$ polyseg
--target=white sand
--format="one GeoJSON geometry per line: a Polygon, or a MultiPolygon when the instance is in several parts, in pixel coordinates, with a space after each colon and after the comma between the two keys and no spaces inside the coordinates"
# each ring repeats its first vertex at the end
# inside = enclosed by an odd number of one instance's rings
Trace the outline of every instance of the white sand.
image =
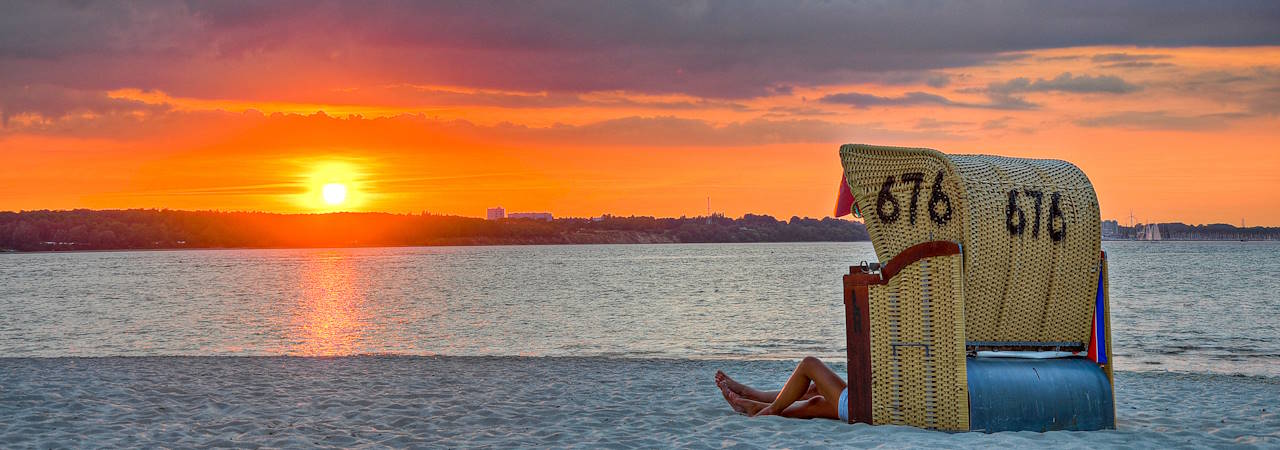
{"type": "Polygon", "coordinates": [[[160,357],[156,358],[0,359],[0,447],[99,446],[383,447],[571,446],[624,448],[761,446],[768,447],[995,447],[1022,448],[1030,446],[1131,448],[1252,446],[1280,448],[1280,379],[1158,373],[1120,373],[1117,378],[1119,431],[979,434],[952,434],[901,427],[849,425],[834,421],[744,417],[731,412],[711,381],[717,367],[746,382],[772,386],[784,380],[793,362],[769,362],[528,358],[391,357],[307,358],[160,357]]]}

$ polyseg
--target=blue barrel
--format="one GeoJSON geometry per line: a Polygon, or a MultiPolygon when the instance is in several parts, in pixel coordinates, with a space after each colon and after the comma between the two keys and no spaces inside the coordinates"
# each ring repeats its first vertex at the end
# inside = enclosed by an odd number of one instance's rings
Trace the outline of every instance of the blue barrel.
{"type": "Polygon", "coordinates": [[[1052,431],[1061,430],[1084,431],[1115,428],[1114,401],[1110,381],[1098,365],[1088,360],[1077,358],[1047,359],[967,358],[967,371],[971,430],[989,432],[1012,431],[1052,431]]]}

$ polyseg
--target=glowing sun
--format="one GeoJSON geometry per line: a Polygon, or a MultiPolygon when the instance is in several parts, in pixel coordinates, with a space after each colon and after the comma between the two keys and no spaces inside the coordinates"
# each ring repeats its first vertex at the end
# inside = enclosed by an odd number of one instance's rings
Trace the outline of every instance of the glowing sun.
{"type": "Polygon", "coordinates": [[[337,160],[337,161],[308,162],[309,169],[299,176],[299,191],[295,194],[298,206],[304,210],[320,212],[355,211],[364,206],[370,197],[366,173],[361,166],[349,161],[337,160]]]}
{"type": "Polygon", "coordinates": [[[340,205],[346,200],[347,194],[347,189],[346,185],[339,183],[327,183],[322,188],[322,196],[325,202],[330,205],[340,205]]]}

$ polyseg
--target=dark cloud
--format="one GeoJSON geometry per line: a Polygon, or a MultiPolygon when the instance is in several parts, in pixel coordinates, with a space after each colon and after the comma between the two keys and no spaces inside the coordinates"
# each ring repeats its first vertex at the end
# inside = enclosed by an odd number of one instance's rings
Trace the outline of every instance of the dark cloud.
{"type": "Polygon", "coordinates": [[[1157,54],[1140,54],[1118,53],[1104,53],[1102,54],[1096,54],[1091,57],[1091,61],[1097,63],[1114,63],[1129,62],[1150,61],[1171,58],[1171,55],[1157,54]]]}
{"type": "Polygon", "coordinates": [[[856,92],[847,92],[827,95],[817,100],[822,103],[850,105],[859,108],[878,106],[910,106],[927,105],[950,106],[959,106],[962,104],[950,100],[942,96],[923,92],[910,92],[897,97],[881,96],[872,94],[856,92]]]}
{"type": "Polygon", "coordinates": [[[833,113],[829,111],[817,108],[806,107],[776,106],[769,108],[763,117],[768,118],[810,117],[832,115],[833,113]]]}
{"type": "Polygon", "coordinates": [[[1039,131],[1037,128],[1017,123],[1013,117],[1007,116],[981,122],[980,129],[992,136],[1005,135],[1010,133],[1025,134],[1034,134],[1039,131]]]}
{"type": "Polygon", "coordinates": [[[1074,76],[1067,71],[1054,78],[1030,80],[1024,77],[1016,78],[1005,82],[989,84],[987,91],[991,93],[1004,94],[1039,92],[1101,93],[1116,94],[1123,94],[1138,91],[1141,87],[1127,82],[1118,77],[1106,75],[1096,76],[1084,75],[1074,76]]]}
{"type": "Polygon", "coordinates": [[[996,130],[1008,128],[1010,121],[1014,118],[1007,116],[1005,116],[1000,118],[989,120],[982,123],[981,127],[985,130],[996,130]]]}
{"type": "Polygon", "coordinates": [[[1019,96],[1013,95],[1009,93],[993,92],[987,92],[987,96],[989,100],[987,104],[992,109],[1019,110],[1030,110],[1039,108],[1040,105],[1030,102],[1019,96]]]}
{"type": "MultiPolygon", "coordinates": [[[[874,79],[887,72],[923,72],[1026,57],[1025,50],[1093,45],[1182,46],[1280,45],[1280,3],[1269,1],[1217,2],[1148,0],[1132,2],[1098,1],[1020,4],[997,1],[934,3],[710,1],[704,2],[335,2],[290,1],[270,2],[4,2],[0,16],[0,85],[24,85],[44,82],[85,89],[154,88],[182,96],[218,97],[236,93],[270,97],[326,81],[331,87],[377,75],[412,84],[442,84],[510,90],[576,92],[614,90],[655,93],[685,93],[704,97],[739,98],[784,93],[792,86],[844,84],[874,79]],[[251,77],[245,73],[271,73],[271,77],[251,77]]],[[[922,82],[938,88],[944,79],[925,76],[922,82]]]]}
{"type": "Polygon", "coordinates": [[[179,2],[129,3],[50,1],[17,1],[0,4],[0,57],[7,61],[24,59],[51,60],[89,54],[133,55],[140,54],[162,54],[172,51],[185,53],[191,50],[191,31],[203,28],[200,19],[179,2]]]}
{"type": "Polygon", "coordinates": [[[931,130],[948,129],[960,127],[969,127],[973,125],[973,122],[955,121],[942,121],[930,118],[922,118],[917,121],[914,127],[915,129],[924,130],[931,130]]]}
{"type": "Polygon", "coordinates": [[[1180,96],[1201,98],[1228,105],[1235,105],[1243,113],[1248,113],[1255,116],[1273,116],[1280,113],[1280,67],[1260,66],[1242,69],[1205,71],[1190,73],[1152,87],[1165,92],[1175,93],[1180,96]]]}
{"type": "Polygon", "coordinates": [[[940,95],[917,91],[906,93],[900,96],[886,96],[857,92],[852,92],[829,94],[817,100],[822,103],[848,105],[858,108],[862,108],[882,106],[890,107],[909,106],[936,106],[966,108],[999,109],[1019,110],[1024,109],[1033,109],[1038,106],[1019,98],[1006,95],[989,95],[990,101],[986,103],[975,103],[954,101],[946,97],[940,95]]]}
{"type": "Polygon", "coordinates": [[[902,86],[912,86],[925,85],[936,88],[941,88],[950,84],[954,76],[950,74],[940,72],[915,70],[909,71],[895,70],[897,71],[869,72],[860,72],[855,79],[859,83],[902,86]]]}
{"type": "Polygon", "coordinates": [[[529,132],[543,138],[549,138],[554,142],[593,142],[613,146],[744,146],[806,142],[833,142],[849,138],[853,126],[812,119],[774,120],[761,119],[718,125],[702,120],[667,116],[663,117],[630,117],[608,120],[580,126],[562,126],[546,129],[530,128],[529,132]]]}
{"type": "Polygon", "coordinates": [[[1280,86],[1274,85],[1263,91],[1258,95],[1253,97],[1249,97],[1248,104],[1250,111],[1257,114],[1274,116],[1280,114],[1280,86]]]}
{"type": "Polygon", "coordinates": [[[535,142],[559,145],[568,142],[605,148],[626,147],[746,147],[775,144],[802,143],[836,143],[859,139],[888,141],[893,140],[945,139],[955,137],[943,132],[888,129],[877,123],[853,123],[811,119],[757,119],[719,124],[703,120],[669,116],[646,117],[634,116],[596,122],[582,125],[556,125],[549,127],[531,127],[505,123],[494,127],[473,125],[477,139],[505,142],[535,142]]]}
{"type": "Polygon", "coordinates": [[[149,104],[134,100],[111,98],[105,92],[74,90],[45,85],[0,88],[0,126],[8,127],[11,119],[21,115],[32,115],[43,121],[58,120],[73,114],[84,114],[97,116],[122,114],[163,112],[169,109],[168,105],[149,104]]]}
{"type": "Polygon", "coordinates": [[[1127,61],[1125,62],[1120,62],[1104,64],[1099,67],[1106,68],[1135,69],[1141,69],[1157,67],[1173,67],[1177,65],[1166,62],[1140,61],[1127,61]]]}
{"type": "Polygon", "coordinates": [[[1097,76],[1085,75],[1075,76],[1067,71],[1051,79],[1038,78],[1034,80],[1024,77],[1015,78],[1007,81],[990,83],[984,88],[966,88],[959,91],[965,93],[982,93],[988,97],[989,102],[982,104],[958,104],[949,106],[981,107],[995,109],[1024,110],[1035,109],[1040,106],[1027,100],[1022,95],[1030,93],[1052,92],[1120,94],[1135,92],[1143,88],[1115,76],[1103,75],[1097,76]]]}
{"type": "MultiPolygon", "coordinates": [[[[356,105],[370,103],[385,107],[412,109],[417,108],[425,109],[474,106],[510,108],[542,108],[585,107],[677,111],[722,109],[736,111],[749,111],[749,107],[740,103],[708,99],[664,100],[599,95],[591,96],[568,93],[538,93],[491,91],[458,91],[407,85],[392,85],[363,89],[348,89],[327,98],[335,105],[356,105]]],[[[163,112],[171,108],[168,104],[147,103],[135,100],[109,97],[107,92],[64,88],[48,85],[0,88],[0,126],[7,126],[12,117],[27,114],[40,121],[58,121],[78,113],[97,115],[163,112]]]]}
{"type": "Polygon", "coordinates": [[[598,95],[592,96],[562,92],[465,91],[450,90],[437,87],[406,85],[390,85],[370,88],[354,88],[330,95],[330,101],[335,104],[350,104],[373,103],[381,106],[414,107],[441,107],[484,106],[510,108],[602,107],[607,108],[637,108],[666,110],[721,109],[740,111],[750,110],[742,103],[711,99],[655,100],[642,97],[634,98],[619,95],[609,96],[598,95]]]}
{"type": "Polygon", "coordinates": [[[836,144],[854,140],[905,141],[955,138],[944,131],[891,129],[877,123],[860,123],[813,119],[756,119],[723,123],[671,116],[632,116],[580,124],[558,124],[542,127],[510,123],[480,124],[464,120],[435,118],[422,114],[404,114],[386,117],[367,118],[358,115],[332,116],[319,112],[312,114],[262,114],[258,112],[194,111],[167,110],[148,115],[112,114],[91,118],[72,115],[63,120],[26,123],[18,127],[0,128],[0,137],[12,133],[132,140],[163,138],[173,133],[201,142],[213,140],[232,147],[297,149],[303,152],[312,152],[317,148],[412,148],[427,151],[454,148],[488,148],[530,144],[600,148],[715,147],[746,147],[774,144],[805,143],[836,144]],[[203,130],[194,136],[186,131],[194,129],[203,130]]]}
{"type": "Polygon", "coordinates": [[[1173,57],[1171,55],[1161,54],[1140,54],[1118,53],[1103,53],[1093,55],[1090,60],[1104,68],[1114,68],[1131,69],[1161,67],[1171,67],[1175,64],[1159,61],[1173,57]]]}
{"type": "Polygon", "coordinates": [[[951,76],[944,74],[937,74],[930,76],[925,80],[925,84],[931,87],[937,88],[941,88],[946,86],[950,84],[951,80],[951,76]]]}
{"type": "Polygon", "coordinates": [[[1248,114],[1238,113],[1184,114],[1172,113],[1164,111],[1127,111],[1076,120],[1075,124],[1086,127],[1104,127],[1161,130],[1201,130],[1220,129],[1229,126],[1231,121],[1248,117],[1248,114]]]}
{"type": "Polygon", "coordinates": [[[794,91],[794,87],[789,85],[777,85],[769,88],[770,93],[774,95],[780,95],[787,96],[791,95],[794,91]]]}

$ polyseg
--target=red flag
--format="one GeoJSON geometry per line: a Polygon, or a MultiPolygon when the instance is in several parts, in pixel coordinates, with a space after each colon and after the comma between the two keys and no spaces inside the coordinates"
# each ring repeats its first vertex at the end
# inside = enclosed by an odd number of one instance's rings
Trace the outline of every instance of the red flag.
{"type": "Polygon", "coordinates": [[[834,212],[834,217],[840,217],[851,213],[855,202],[855,198],[847,182],[846,176],[842,174],[839,189],[837,201],[834,212]]]}

